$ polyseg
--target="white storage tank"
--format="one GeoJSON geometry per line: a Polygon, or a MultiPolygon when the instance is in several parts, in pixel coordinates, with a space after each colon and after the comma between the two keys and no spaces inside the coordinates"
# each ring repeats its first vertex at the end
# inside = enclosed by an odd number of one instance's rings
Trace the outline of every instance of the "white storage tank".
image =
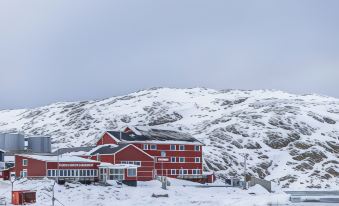
{"type": "Polygon", "coordinates": [[[4,134],[0,134],[0,149],[2,149],[6,151],[13,151],[24,150],[24,135],[17,133],[6,133],[4,134]]]}
{"type": "Polygon", "coordinates": [[[0,133],[0,149],[4,150],[5,146],[5,134],[4,133],[0,133]]]}
{"type": "Polygon", "coordinates": [[[28,144],[28,150],[29,150],[34,153],[51,153],[51,137],[49,136],[30,136],[27,138],[28,144]]]}

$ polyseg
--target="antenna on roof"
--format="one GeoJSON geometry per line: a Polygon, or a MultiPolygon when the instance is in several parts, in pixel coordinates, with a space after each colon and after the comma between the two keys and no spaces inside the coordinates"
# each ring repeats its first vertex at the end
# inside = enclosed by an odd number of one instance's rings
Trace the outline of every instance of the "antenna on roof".
{"type": "Polygon", "coordinates": [[[120,141],[122,137],[122,132],[120,130],[120,141]]]}

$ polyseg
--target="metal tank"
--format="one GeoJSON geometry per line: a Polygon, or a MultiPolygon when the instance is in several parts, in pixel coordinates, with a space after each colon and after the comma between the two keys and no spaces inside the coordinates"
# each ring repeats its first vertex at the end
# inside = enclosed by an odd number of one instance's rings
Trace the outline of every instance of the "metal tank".
{"type": "Polygon", "coordinates": [[[0,133],[0,149],[4,150],[5,148],[5,134],[4,133],[0,133]]]}
{"type": "Polygon", "coordinates": [[[49,136],[31,136],[27,138],[28,142],[28,150],[29,150],[34,153],[51,153],[51,137],[49,136]]]}
{"type": "Polygon", "coordinates": [[[24,135],[17,133],[8,133],[0,135],[0,149],[2,149],[6,151],[11,151],[24,150],[24,135]]]}

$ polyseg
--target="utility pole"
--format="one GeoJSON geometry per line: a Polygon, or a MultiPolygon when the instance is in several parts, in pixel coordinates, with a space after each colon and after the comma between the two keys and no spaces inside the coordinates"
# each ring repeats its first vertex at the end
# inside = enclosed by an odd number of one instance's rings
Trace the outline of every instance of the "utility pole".
{"type": "Polygon", "coordinates": [[[59,147],[57,150],[57,175],[56,173],[57,177],[56,181],[54,181],[52,189],[52,206],[56,205],[55,204],[55,200],[56,200],[54,195],[55,191],[54,191],[56,183],[59,183],[59,147]]]}
{"type": "Polygon", "coordinates": [[[17,180],[15,176],[13,176],[10,174],[11,189],[11,204],[13,201],[13,196],[14,182],[17,180]]]}

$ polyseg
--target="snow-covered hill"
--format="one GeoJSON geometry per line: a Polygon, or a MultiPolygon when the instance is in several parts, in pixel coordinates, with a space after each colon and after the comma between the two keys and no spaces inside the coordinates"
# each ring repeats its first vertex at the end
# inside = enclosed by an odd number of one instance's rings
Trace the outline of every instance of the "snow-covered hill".
{"type": "Polygon", "coordinates": [[[334,187],[339,184],[339,100],[334,98],[315,95],[296,95],[283,92],[262,90],[254,91],[243,91],[235,90],[219,91],[201,88],[183,89],[156,88],[137,92],[124,96],[119,96],[97,101],[56,103],[43,107],[32,109],[8,110],[0,111],[0,131],[18,131],[30,134],[45,134],[52,135],[53,141],[53,148],[89,145],[105,130],[115,130],[130,125],[143,125],[180,130],[189,133],[206,144],[204,151],[205,169],[216,171],[225,176],[240,176],[243,171],[243,154],[249,154],[248,171],[260,177],[279,182],[282,187],[334,187]]]}

